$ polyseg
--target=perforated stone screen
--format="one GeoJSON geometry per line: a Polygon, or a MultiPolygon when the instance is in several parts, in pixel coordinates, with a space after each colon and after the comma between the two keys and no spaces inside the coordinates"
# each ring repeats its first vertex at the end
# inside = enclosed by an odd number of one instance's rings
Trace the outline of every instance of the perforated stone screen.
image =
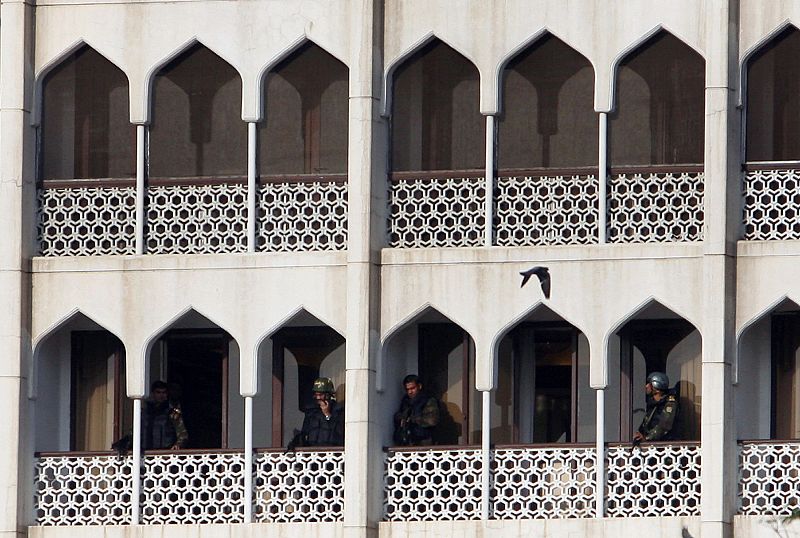
{"type": "Polygon", "coordinates": [[[515,246],[589,244],[598,242],[598,185],[595,175],[582,176],[578,175],[566,176],[555,175],[534,177],[527,176],[499,177],[497,181],[495,208],[496,223],[495,228],[496,244],[502,246],[515,246]]]}
{"type": "Polygon", "coordinates": [[[595,466],[595,450],[590,448],[521,448],[495,450],[492,472],[492,507],[493,519],[544,519],[593,517],[596,479],[595,466]]]}
{"type": "Polygon", "coordinates": [[[421,177],[404,177],[390,181],[389,192],[389,246],[397,248],[465,247],[483,245],[485,219],[485,192],[484,179],[476,177],[457,177],[439,178],[427,176],[421,177]]]}
{"type": "Polygon", "coordinates": [[[142,478],[142,489],[143,499],[141,507],[142,522],[146,524],[189,524],[234,523],[243,521],[244,479],[244,454],[228,453],[218,454],[181,452],[172,454],[147,455],[144,459],[142,478]]]}
{"type": "Polygon", "coordinates": [[[700,445],[659,444],[638,447],[624,446],[610,447],[606,453],[607,471],[607,517],[700,516],[700,470],[700,445]]]}
{"type": "Polygon", "coordinates": [[[699,241],[703,240],[704,206],[704,174],[700,172],[634,173],[611,175],[608,185],[608,225],[607,238],[610,243],[659,242],[684,242],[699,241]]]}
{"type": "Polygon", "coordinates": [[[40,254],[44,256],[85,256],[134,254],[135,250],[135,215],[136,195],[134,187],[79,187],[81,188],[37,189],[37,235],[40,254]]]}
{"type": "Polygon", "coordinates": [[[746,515],[765,515],[784,516],[789,515],[800,506],[800,442],[782,442],[780,443],[743,443],[740,448],[739,471],[739,513],[746,515]]]}
{"type": "Polygon", "coordinates": [[[255,505],[254,518],[256,522],[335,522],[342,521],[344,517],[344,453],[340,451],[286,452],[273,452],[259,453],[255,459],[254,500],[255,505]]]}
{"type": "Polygon", "coordinates": [[[800,175],[796,169],[785,170],[755,170],[747,172],[744,177],[743,188],[743,239],[748,240],[791,240],[800,238],[800,175]]]}
{"type": "Polygon", "coordinates": [[[273,252],[290,251],[335,251],[347,249],[347,220],[347,181],[318,181],[308,182],[298,181],[288,182],[269,182],[259,186],[258,196],[257,244],[259,251],[273,252]]]}
{"type": "Polygon", "coordinates": [[[386,455],[384,480],[385,486],[385,505],[384,516],[387,521],[471,520],[480,518],[481,494],[481,451],[468,449],[462,450],[391,451],[386,455]]]}
{"type": "Polygon", "coordinates": [[[98,456],[40,457],[35,460],[34,520],[36,525],[49,526],[88,525],[122,525],[131,523],[131,515],[132,457],[121,457],[105,455],[98,456]]]}
{"type": "Polygon", "coordinates": [[[246,248],[247,206],[247,186],[240,184],[211,184],[205,185],[172,185],[152,186],[148,188],[146,210],[147,217],[145,234],[146,250],[148,254],[190,254],[244,252],[246,248]]]}

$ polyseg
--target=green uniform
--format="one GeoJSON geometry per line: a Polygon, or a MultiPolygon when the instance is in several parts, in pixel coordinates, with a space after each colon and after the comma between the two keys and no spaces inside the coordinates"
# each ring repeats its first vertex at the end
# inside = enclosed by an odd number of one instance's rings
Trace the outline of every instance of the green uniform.
{"type": "Polygon", "coordinates": [[[671,434],[678,411],[678,399],[675,394],[669,393],[658,401],[652,400],[652,404],[648,406],[645,416],[638,430],[642,435],[645,441],[651,441],[672,440],[671,434]]]}

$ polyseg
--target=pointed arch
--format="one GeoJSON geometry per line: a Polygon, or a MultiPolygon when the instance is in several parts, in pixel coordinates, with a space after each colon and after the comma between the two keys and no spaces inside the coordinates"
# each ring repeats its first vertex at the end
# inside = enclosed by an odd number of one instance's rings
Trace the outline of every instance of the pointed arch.
{"type": "Polygon", "coordinates": [[[453,45],[446,40],[440,37],[434,31],[429,31],[408,47],[391,62],[384,70],[382,90],[382,98],[381,115],[387,118],[392,115],[392,93],[391,89],[394,82],[394,76],[397,68],[403,65],[406,61],[436,39],[454,50],[466,59],[474,66],[477,72],[477,64],[471,56],[458,47],[453,45]]]}
{"type": "Polygon", "coordinates": [[[40,180],[59,180],[113,178],[129,179],[135,176],[135,159],[132,141],[136,131],[130,121],[130,82],[126,73],[104,55],[83,40],[78,40],[41,69],[35,81],[32,122],[41,126],[41,143],[37,149],[38,153],[40,180]]]}
{"type": "Polygon", "coordinates": [[[608,346],[608,339],[622,328],[626,324],[630,321],[637,318],[641,314],[651,307],[655,306],[659,306],[671,312],[677,318],[685,319],[694,326],[698,330],[698,324],[694,322],[691,318],[683,314],[680,310],[673,307],[667,302],[660,299],[655,296],[651,295],[644,300],[612,325],[610,330],[607,331],[604,338],[604,345],[608,346]]]}
{"type": "Polygon", "coordinates": [[[261,75],[260,105],[264,112],[258,126],[258,167],[260,176],[308,174],[343,174],[347,172],[348,137],[349,71],[347,65],[311,40],[305,39],[293,45],[293,49],[261,75]]]}
{"type": "MultiPolygon", "coordinates": [[[[188,315],[194,313],[200,316],[209,322],[209,323],[218,327],[230,335],[235,342],[236,340],[232,333],[221,324],[192,305],[185,307],[163,323],[145,339],[142,349],[142,360],[147,364],[150,353],[155,342],[162,336],[188,315]]],[[[145,373],[145,380],[149,371],[149,366],[145,373]]]]}
{"type": "Polygon", "coordinates": [[[742,64],[742,94],[739,99],[745,103],[744,130],[744,157],[746,162],[791,161],[800,159],[800,144],[797,140],[798,134],[797,118],[800,113],[800,99],[797,94],[800,89],[800,71],[795,61],[800,49],[800,30],[794,25],[785,20],[759,47],[749,50],[742,64]]]}
{"type": "Polygon", "coordinates": [[[514,55],[504,59],[504,68],[498,75],[498,83],[506,111],[498,117],[498,148],[497,169],[518,169],[596,166],[598,161],[597,151],[599,127],[598,117],[594,110],[595,86],[595,71],[589,59],[554,34],[545,31],[514,55]]]}
{"type": "Polygon", "coordinates": [[[615,60],[613,75],[614,110],[609,118],[609,160],[612,166],[649,165],[701,164],[704,158],[705,116],[705,60],[700,52],[664,28],[658,27],[633,49],[627,49],[615,60]]]}
{"type": "Polygon", "coordinates": [[[509,334],[510,331],[521,322],[529,319],[539,313],[549,311],[558,318],[575,327],[578,331],[582,332],[584,331],[550,304],[538,299],[537,302],[524,311],[519,314],[502,326],[498,332],[493,336],[491,346],[493,361],[496,356],[499,344],[502,339],[509,334]]]}
{"type": "Polygon", "coordinates": [[[762,50],[766,46],[785,31],[791,28],[798,30],[798,26],[790,19],[786,19],[774,28],[745,51],[740,60],[739,68],[740,72],[738,89],[738,96],[737,103],[740,108],[746,106],[745,94],[747,86],[747,68],[752,57],[762,50]]]}

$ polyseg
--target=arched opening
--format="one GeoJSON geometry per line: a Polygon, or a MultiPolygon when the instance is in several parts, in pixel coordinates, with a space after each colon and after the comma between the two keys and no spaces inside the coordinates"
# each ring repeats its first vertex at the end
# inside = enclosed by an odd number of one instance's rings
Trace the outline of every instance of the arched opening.
{"type": "Polygon", "coordinates": [[[37,362],[34,447],[37,452],[62,451],[108,451],[115,440],[132,431],[132,405],[125,392],[125,351],[122,342],[114,335],[81,313],[77,313],[39,343],[35,352],[37,362]]]}
{"type": "MultiPolygon", "coordinates": [[[[188,434],[188,440],[182,448],[241,448],[244,441],[244,412],[238,387],[239,375],[239,346],[227,332],[194,310],[190,310],[178,319],[153,342],[150,348],[148,388],[156,381],[167,382],[169,403],[172,408],[179,409],[188,434]]],[[[144,417],[148,410],[148,404],[143,407],[143,424],[148,424],[144,417]]],[[[170,447],[146,446],[146,448],[166,448],[170,447]]]]}
{"type": "Polygon", "coordinates": [[[542,305],[508,331],[498,345],[498,384],[492,400],[492,441],[498,444],[588,442],[595,440],[595,395],[589,384],[589,343],[582,332],[548,308],[542,305]]]}
{"type": "Polygon", "coordinates": [[[754,54],[747,63],[746,116],[746,161],[795,161],[800,159],[800,94],[800,68],[797,64],[796,59],[800,53],[800,32],[794,27],[788,27],[754,54]]]}
{"type": "Polygon", "coordinates": [[[149,132],[150,141],[149,178],[239,178],[246,176],[247,134],[246,124],[241,120],[242,83],[237,70],[199,42],[171,61],[158,72],[153,83],[152,121],[149,132]]]}
{"type": "Polygon", "coordinates": [[[67,57],[47,74],[43,82],[43,103],[41,127],[41,161],[40,178],[45,181],[49,180],[131,178],[135,176],[135,129],[129,120],[129,91],[127,78],[121,70],[89,46],[83,46],[67,57]]]}
{"type": "Polygon", "coordinates": [[[307,42],[267,74],[264,91],[265,121],[259,124],[259,172],[261,176],[285,174],[313,174],[318,175],[345,174],[347,169],[348,119],[348,70],[346,66],[314,43],[307,42]]]}
{"type": "Polygon", "coordinates": [[[650,372],[663,372],[667,374],[670,384],[669,390],[678,398],[679,410],[669,437],[674,440],[692,441],[700,439],[702,381],[702,343],[700,333],[692,324],[659,303],[654,301],[640,311],[609,338],[609,385],[607,410],[619,409],[618,413],[608,413],[611,423],[606,425],[609,439],[620,441],[630,441],[649,410],[645,390],[646,378],[650,372]]]}
{"type": "Polygon", "coordinates": [[[609,117],[609,137],[610,161],[612,166],[694,164],[703,163],[704,139],[704,108],[705,62],[698,53],[666,31],[660,31],[621,61],[618,68],[616,91],[616,109],[609,117]]]}
{"type": "Polygon", "coordinates": [[[474,65],[450,47],[438,40],[433,40],[405,61],[394,73],[391,127],[392,150],[391,159],[391,171],[464,170],[481,168],[484,163],[484,127],[479,108],[479,74],[474,65]]]}
{"type": "Polygon", "coordinates": [[[301,310],[261,343],[258,353],[260,384],[260,391],[254,402],[254,423],[265,425],[256,429],[254,433],[254,445],[265,447],[282,447],[287,445],[301,429],[304,419],[304,413],[315,405],[312,388],[314,380],[319,377],[327,377],[333,381],[336,402],[341,405],[345,405],[345,360],[346,344],[343,336],[307,311],[301,310]]]}
{"type": "Polygon", "coordinates": [[[800,401],[800,306],[790,299],[786,299],[750,324],[739,338],[738,384],[735,390],[735,398],[738,438],[743,439],[800,439],[800,413],[797,408],[800,401]]]}
{"type": "Polygon", "coordinates": [[[437,399],[439,404],[439,424],[432,430],[432,444],[447,445],[464,445],[480,443],[481,403],[478,391],[474,389],[475,349],[473,340],[466,331],[433,308],[428,308],[418,316],[396,331],[385,344],[384,358],[386,386],[383,425],[383,440],[388,445],[392,444],[393,414],[398,411],[403,394],[403,378],[411,373],[418,375],[426,394],[437,399]]]}
{"type": "Polygon", "coordinates": [[[503,114],[499,122],[498,162],[496,204],[496,243],[502,246],[516,246],[594,243],[597,239],[599,185],[596,178],[598,154],[598,120],[593,107],[594,89],[593,70],[589,61],[556,37],[548,34],[510,60],[503,74],[503,114]]]}
{"type": "Polygon", "coordinates": [[[594,110],[594,72],[589,61],[558,38],[548,34],[510,60],[503,73],[503,113],[498,126],[498,166],[501,170],[512,169],[584,167],[597,165],[598,120],[594,110]]]}

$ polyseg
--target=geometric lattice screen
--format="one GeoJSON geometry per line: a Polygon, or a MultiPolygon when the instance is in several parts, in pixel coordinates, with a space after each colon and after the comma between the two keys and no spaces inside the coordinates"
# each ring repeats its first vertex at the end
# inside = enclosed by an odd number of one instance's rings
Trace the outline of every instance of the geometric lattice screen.
{"type": "Polygon", "coordinates": [[[796,170],[755,170],[745,173],[743,187],[743,219],[744,227],[743,240],[791,240],[800,239],[800,173],[796,170]]]}
{"type": "Polygon", "coordinates": [[[619,174],[610,177],[608,184],[608,243],[679,242],[703,241],[704,207],[704,172],[679,173],[619,174]]]}
{"type": "Polygon", "coordinates": [[[780,443],[770,442],[768,443],[743,443],[740,450],[739,469],[739,496],[740,500],[739,513],[744,515],[787,516],[800,507],[800,442],[786,442],[780,443]]]}
{"type": "Polygon", "coordinates": [[[495,202],[495,229],[496,245],[503,246],[558,245],[597,243],[598,238],[598,187],[595,175],[582,176],[500,177],[497,181],[497,194],[495,202]]]}

